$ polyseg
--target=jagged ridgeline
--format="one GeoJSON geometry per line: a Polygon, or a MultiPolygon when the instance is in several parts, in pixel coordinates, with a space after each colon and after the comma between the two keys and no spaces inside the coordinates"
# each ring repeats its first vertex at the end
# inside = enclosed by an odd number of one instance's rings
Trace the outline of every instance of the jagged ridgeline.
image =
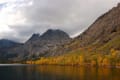
{"type": "Polygon", "coordinates": [[[6,61],[6,59],[9,60],[18,61],[30,59],[34,59],[32,58],[36,59],[43,56],[56,56],[64,53],[65,52],[59,49],[63,49],[63,45],[69,43],[71,39],[68,34],[63,31],[57,29],[57,30],[50,29],[48,30],[44,33],[41,35],[37,34],[33,34],[28,41],[27,41],[22,45],[16,44],[18,43],[14,44],[13,43],[12,41],[9,41],[9,43],[5,40],[3,41],[2,39],[0,42],[2,44],[0,48],[1,49],[0,51],[1,57],[3,57],[6,61]],[[12,46],[14,45],[19,45],[17,46],[12,46]]]}

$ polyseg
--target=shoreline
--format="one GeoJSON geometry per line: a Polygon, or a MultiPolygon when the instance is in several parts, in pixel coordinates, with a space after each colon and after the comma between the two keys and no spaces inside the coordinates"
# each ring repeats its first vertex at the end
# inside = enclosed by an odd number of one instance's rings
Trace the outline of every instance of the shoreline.
{"type": "Polygon", "coordinates": [[[66,64],[26,64],[29,65],[36,65],[49,66],[65,66],[78,67],[85,67],[92,68],[90,67],[97,68],[116,68],[120,69],[120,66],[109,66],[111,65],[103,66],[93,66],[90,64],[81,65],[73,64],[75,65],[68,64],[70,65],[66,64]]]}
{"type": "Polygon", "coordinates": [[[97,65],[93,65],[89,63],[79,64],[42,64],[28,63],[1,63],[0,66],[22,66],[31,65],[29,66],[34,65],[48,66],[66,66],[79,67],[86,67],[91,68],[89,67],[100,68],[116,68],[120,69],[120,66],[116,66],[106,65],[99,65],[101,66],[97,65]]]}

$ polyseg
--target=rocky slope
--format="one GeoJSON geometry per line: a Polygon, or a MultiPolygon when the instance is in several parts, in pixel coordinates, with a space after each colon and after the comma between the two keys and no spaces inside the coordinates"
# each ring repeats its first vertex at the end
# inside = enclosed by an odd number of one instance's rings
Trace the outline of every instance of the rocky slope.
{"type": "Polygon", "coordinates": [[[70,40],[70,38],[68,34],[60,30],[54,30],[50,29],[48,30],[42,35],[41,36],[37,34],[33,34],[33,36],[26,42],[24,46],[27,47],[30,54],[29,57],[33,57],[46,56],[55,56],[63,53],[58,52],[57,49],[61,47],[63,45],[69,42],[70,40]]]}
{"type": "Polygon", "coordinates": [[[118,4],[118,6],[113,8],[109,11],[98,18],[87,30],[77,37],[76,37],[72,43],[72,44],[75,43],[77,43],[71,46],[73,47],[78,46],[78,48],[81,47],[86,47],[90,46],[101,49],[101,50],[106,49],[106,50],[109,49],[113,48],[118,49],[120,50],[120,4],[118,4]]]}
{"type": "Polygon", "coordinates": [[[63,45],[69,43],[71,39],[68,34],[63,31],[59,30],[54,30],[50,29],[48,30],[43,34],[41,35],[37,34],[33,34],[30,39],[23,44],[24,45],[14,47],[9,49],[10,50],[6,50],[5,48],[5,53],[7,53],[7,55],[10,61],[11,60],[17,61],[29,59],[34,59],[44,56],[56,56],[64,53],[65,52],[60,50],[63,49],[63,45]],[[13,55],[14,55],[13,57],[9,57],[9,56],[13,55]]]}
{"type": "Polygon", "coordinates": [[[102,43],[106,43],[115,38],[115,37],[120,35],[120,5],[119,3],[117,7],[115,7],[103,15],[98,18],[84,33],[77,38],[81,39],[83,44],[87,44],[102,43]]]}

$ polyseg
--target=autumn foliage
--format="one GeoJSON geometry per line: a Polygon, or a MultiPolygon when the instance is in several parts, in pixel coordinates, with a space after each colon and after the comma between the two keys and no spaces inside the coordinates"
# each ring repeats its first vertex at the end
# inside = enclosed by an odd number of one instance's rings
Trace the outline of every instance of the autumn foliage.
{"type": "Polygon", "coordinates": [[[120,51],[113,49],[111,49],[109,54],[102,54],[98,53],[100,54],[93,53],[89,53],[89,56],[87,52],[87,56],[85,53],[78,54],[78,52],[77,50],[77,54],[73,53],[65,55],[54,57],[41,57],[37,60],[33,61],[33,60],[26,61],[27,64],[34,64],[49,65],[69,65],[76,66],[74,65],[81,66],[87,65],[90,66],[105,66],[103,67],[110,66],[116,66],[116,67],[120,66],[120,51]]]}

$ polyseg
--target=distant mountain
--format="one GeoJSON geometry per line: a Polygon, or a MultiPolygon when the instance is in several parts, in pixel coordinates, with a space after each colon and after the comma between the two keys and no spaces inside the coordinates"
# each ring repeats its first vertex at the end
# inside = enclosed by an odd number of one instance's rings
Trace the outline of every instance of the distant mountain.
{"type": "Polygon", "coordinates": [[[13,47],[17,45],[19,45],[19,43],[9,40],[5,39],[1,39],[0,42],[0,48],[6,48],[13,47]]]}
{"type": "Polygon", "coordinates": [[[9,59],[7,58],[12,58],[16,56],[15,54],[12,54],[9,52],[10,50],[19,46],[20,46],[24,45],[22,43],[18,43],[7,39],[1,39],[0,42],[0,62],[3,61],[7,61],[9,59]],[[9,55],[9,53],[10,53],[10,54],[9,55]]]}

